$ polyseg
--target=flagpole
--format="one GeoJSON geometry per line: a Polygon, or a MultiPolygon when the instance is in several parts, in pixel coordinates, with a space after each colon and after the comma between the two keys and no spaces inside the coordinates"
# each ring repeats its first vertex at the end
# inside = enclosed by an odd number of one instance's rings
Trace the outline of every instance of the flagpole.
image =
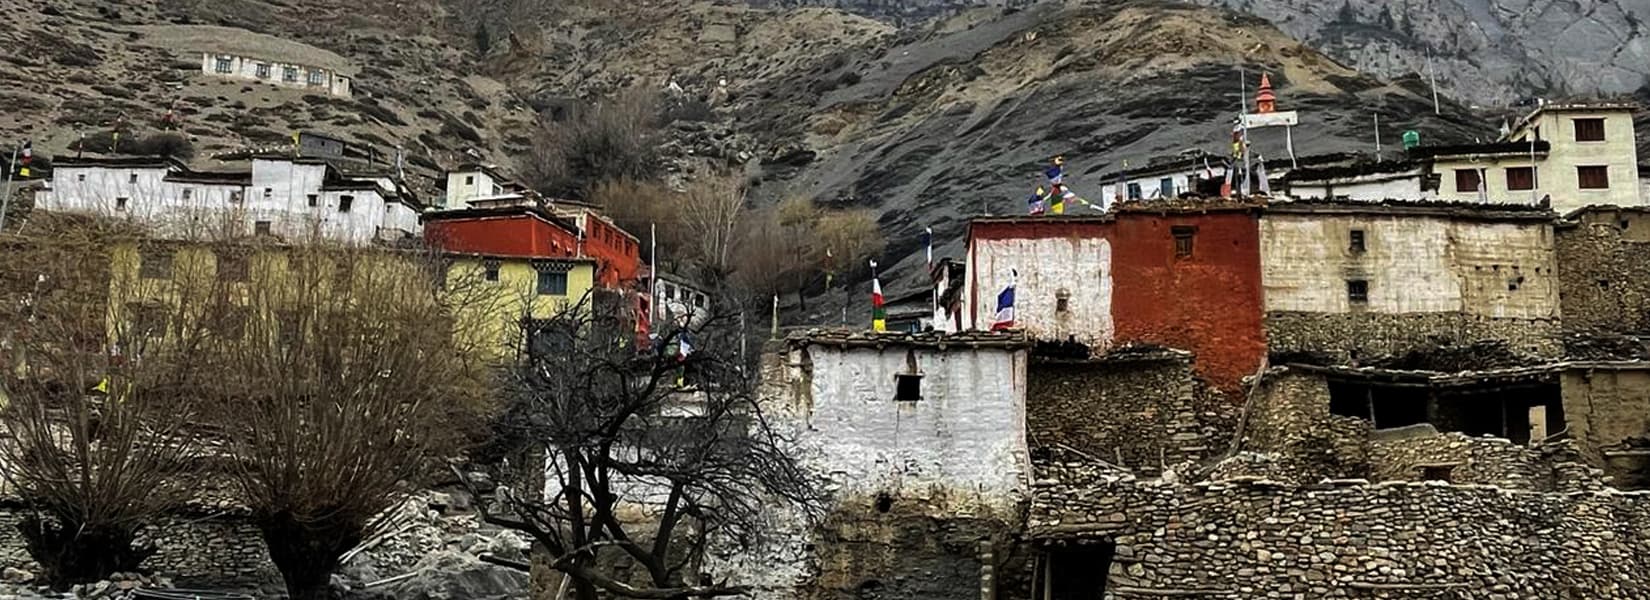
{"type": "Polygon", "coordinates": [[[772,339],[778,339],[779,335],[779,296],[775,294],[772,301],[772,313],[771,336],[772,339]]]}
{"type": "Polygon", "coordinates": [[[1431,88],[1433,103],[1434,103],[1435,115],[1441,114],[1437,90],[1435,73],[1432,64],[1430,52],[1427,52],[1427,67],[1431,88]]]}
{"type": "Polygon", "coordinates": [[[1252,161],[1250,156],[1247,119],[1246,69],[1240,68],[1240,117],[1242,153],[1244,163],[1243,178],[1241,188],[1243,196],[1249,196],[1252,191],[1251,183],[1252,173],[1252,161]]]}
{"type": "Polygon", "coordinates": [[[1374,117],[1375,148],[1377,161],[1381,159],[1382,147],[1380,137],[1379,113],[1375,111],[1374,117]]]}
{"type": "Polygon", "coordinates": [[[648,319],[651,326],[658,315],[657,307],[658,300],[657,281],[657,273],[658,269],[656,235],[656,224],[650,221],[650,255],[649,290],[650,298],[648,319]]]}
{"type": "Polygon", "coordinates": [[[0,197],[0,232],[4,231],[7,213],[9,209],[9,202],[12,196],[13,180],[13,176],[15,172],[17,158],[20,147],[14,147],[8,166],[4,189],[4,195],[0,197]]]}

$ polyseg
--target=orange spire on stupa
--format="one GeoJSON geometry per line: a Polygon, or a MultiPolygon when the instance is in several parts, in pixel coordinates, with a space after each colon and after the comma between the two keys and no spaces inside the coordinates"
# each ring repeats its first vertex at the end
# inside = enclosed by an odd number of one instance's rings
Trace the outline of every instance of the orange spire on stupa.
{"type": "Polygon", "coordinates": [[[1268,74],[1263,73],[1261,78],[1259,87],[1255,99],[1256,113],[1273,113],[1276,108],[1276,100],[1268,74]]]}

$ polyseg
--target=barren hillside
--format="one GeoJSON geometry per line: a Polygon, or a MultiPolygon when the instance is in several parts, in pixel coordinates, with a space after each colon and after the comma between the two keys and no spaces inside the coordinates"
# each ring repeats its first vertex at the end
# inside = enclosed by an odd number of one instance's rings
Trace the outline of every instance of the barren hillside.
{"type": "MultiPolygon", "coordinates": [[[[209,167],[212,152],[250,145],[283,143],[293,130],[314,129],[390,150],[401,145],[424,175],[473,157],[509,165],[520,160],[540,119],[633,89],[672,89],[711,108],[692,120],[668,124],[661,174],[715,163],[743,168],[755,183],[758,203],[798,194],[875,210],[891,242],[889,264],[917,252],[918,230],[933,225],[945,251],[954,251],[968,214],[1018,212],[1043,160],[1064,153],[1077,192],[1098,189],[1094,176],[1106,169],[1194,147],[1218,151],[1239,99],[1239,73],[1271,73],[1283,107],[1303,111],[1295,139],[1299,153],[1373,149],[1372,115],[1379,111],[1386,136],[1417,127],[1429,141],[1486,135],[1481,122],[1447,99],[1443,118],[1433,117],[1425,86],[1415,78],[1387,83],[1355,71],[1292,39],[1263,20],[1220,9],[1144,0],[1103,5],[1046,3],[1027,8],[980,8],[906,28],[837,10],[668,1],[400,0],[345,3],[338,0],[0,0],[0,10],[22,16],[0,31],[0,78],[18,83],[0,89],[0,134],[34,139],[42,155],[67,153],[82,133],[97,135],[123,122],[139,132],[158,130],[173,110],[209,167]],[[334,98],[201,74],[199,56],[217,43],[340,61],[356,74],[354,98],[334,98]]],[[[918,277],[907,261],[892,270],[894,294],[918,277]]],[[[1256,146],[1278,156],[1282,142],[1261,136],[1256,146]]]]}

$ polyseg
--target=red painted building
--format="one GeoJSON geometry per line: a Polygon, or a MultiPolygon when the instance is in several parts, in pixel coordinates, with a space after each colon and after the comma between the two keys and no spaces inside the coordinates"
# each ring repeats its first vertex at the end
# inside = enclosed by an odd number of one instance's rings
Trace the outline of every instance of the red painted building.
{"type": "Polygon", "coordinates": [[[970,222],[963,312],[967,329],[989,329],[997,319],[999,292],[1013,280],[1016,284],[1014,325],[1042,341],[1080,341],[1096,352],[1133,343],[1157,344],[1195,352],[1198,372],[1221,390],[1236,391],[1242,377],[1254,373],[1266,355],[1259,245],[1259,208],[1252,204],[1202,202],[1190,206],[1128,205],[1102,216],[993,217],[970,222]]]}
{"type": "Polygon", "coordinates": [[[541,257],[570,257],[578,255],[579,242],[575,226],[543,209],[529,206],[506,206],[493,208],[475,208],[432,212],[424,215],[425,238],[433,245],[448,251],[504,256],[541,257]]]}
{"type": "Polygon", "coordinates": [[[600,266],[597,275],[598,286],[613,288],[621,287],[639,288],[646,283],[639,280],[642,272],[641,251],[639,239],[620,228],[590,206],[563,201],[556,204],[556,214],[572,224],[583,233],[581,255],[596,258],[600,266]]]}

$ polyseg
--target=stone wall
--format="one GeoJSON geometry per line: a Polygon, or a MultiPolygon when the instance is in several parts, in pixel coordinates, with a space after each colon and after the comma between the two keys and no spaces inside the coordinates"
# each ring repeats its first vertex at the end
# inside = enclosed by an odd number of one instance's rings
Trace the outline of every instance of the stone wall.
{"type": "Polygon", "coordinates": [[[1166,466],[1185,461],[1200,461],[1227,448],[1238,407],[1204,386],[1194,375],[1187,352],[1167,351],[1115,352],[1096,360],[1080,361],[1035,360],[1028,371],[1027,424],[1033,448],[1061,445],[1142,473],[1158,473],[1166,466]]]}
{"type": "Polygon", "coordinates": [[[1650,365],[1642,363],[1623,363],[1572,367],[1561,375],[1563,404],[1569,435],[1575,440],[1589,463],[1602,466],[1617,486],[1633,489],[1650,488],[1650,457],[1643,451],[1650,448],[1650,365]]]}
{"type": "Polygon", "coordinates": [[[1435,434],[1395,439],[1383,439],[1378,435],[1370,441],[1368,453],[1372,481],[1422,480],[1422,466],[1449,465],[1448,481],[1452,483],[1497,485],[1509,489],[1551,491],[1554,486],[1551,462],[1541,451],[1518,445],[1502,438],[1472,437],[1459,433],[1435,434]]]}
{"type": "Polygon", "coordinates": [[[1101,478],[1085,484],[1048,479],[1039,474],[1028,536],[1045,548],[1083,539],[1110,540],[1117,545],[1106,592],[1119,599],[1166,597],[1233,598],[1650,598],[1650,580],[1642,576],[1650,567],[1650,494],[1609,490],[1569,493],[1543,493],[1429,482],[1392,482],[1369,485],[1357,480],[1302,487],[1253,480],[1187,485],[1120,477],[1101,478]]]}
{"type": "Polygon", "coordinates": [[[1270,455],[1266,469],[1270,476],[1289,481],[1315,482],[1323,478],[1367,478],[1369,474],[1366,443],[1371,427],[1367,422],[1356,418],[1338,416],[1330,414],[1328,382],[1321,376],[1285,371],[1274,371],[1268,375],[1250,404],[1248,417],[1243,425],[1242,449],[1270,455]]]}
{"type": "Polygon", "coordinates": [[[1494,318],[1455,312],[1395,313],[1364,312],[1324,313],[1274,311],[1267,314],[1267,333],[1272,354],[1326,353],[1342,363],[1352,358],[1402,354],[1436,348],[1441,345],[1465,346],[1477,342],[1496,340],[1505,341],[1510,349],[1519,354],[1540,358],[1559,358],[1564,352],[1559,336],[1560,321],[1552,318],[1537,319],[1494,318]]]}
{"type": "MultiPolygon", "coordinates": [[[[244,512],[216,510],[201,506],[183,509],[169,516],[162,523],[140,530],[138,543],[152,543],[158,551],[141,565],[143,569],[170,577],[180,584],[207,586],[234,586],[261,585],[280,581],[280,577],[270,560],[259,532],[244,512]]],[[[18,526],[28,514],[28,509],[14,501],[0,502],[0,567],[15,567],[35,573],[38,567],[30,557],[18,526]]]]}
{"type": "Polygon", "coordinates": [[[1570,330],[1600,330],[1620,332],[1650,332],[1650,238],[1650,224],[1637,211],[1620,218],[1613,213],[1595,211],[1581,215],[1583,223],[1557,228],[1555,245],[1559,263],[1560,297],[1564,326],[1570,330]]]}

